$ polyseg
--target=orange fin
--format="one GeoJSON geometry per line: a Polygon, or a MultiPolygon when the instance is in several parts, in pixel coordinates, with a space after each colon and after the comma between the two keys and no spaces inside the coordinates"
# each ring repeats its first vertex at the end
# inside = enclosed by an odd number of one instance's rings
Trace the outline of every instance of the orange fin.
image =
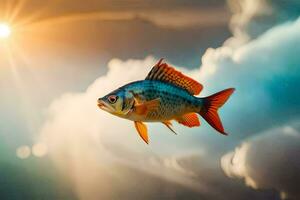
{"type": "Polygon", "coordinates": [[[136,114],[141,115],[145,115],[150,111],[156,110],[160,104],[160,98],[156,98],[158,99],[154,99],[149,101],[144,102],[140,102],[137,100],[135,100],[136,102],[134,107],[136,114]]]}
{"type": "Polygon", "coordinates": [[[147,126],[143,123],[139,121],[135,121],[135,123],[134,121],[135,127],[139,134],[142,139],[148,144],[149,144],[149,140],[147,130],[147,126]]]}
{"type": "Polygon", "coordinates": [[[200,122],[198,117],[196,113],[189,113],[187,114],[186,114],[177,118],[176,121],[181,124],[185,126],[190,127],[200,126],[200,122]]]}
{"type": "Polygon", "coordinates": [[[230,88],[228,89],[227,89],[212,95],[208,97],[204,98],[204,103],[202,108],[199,113],[210,125],[222,134],[227,135],[227,134],[224,130],[222,123],[217,112],[220,107],[226,102],[235,89],[234,88],[230,88]]]}
{"type": "Polygon", "coordinates": [[[182,88],[186,90],[191,94],[194,95],[198,95],[204,87],[201,84],[189,77],[176,70],[172,67],[165,63],[162,63],[163,58],[159,60],[159,61],[152,69],[148,74],[146,78],[146,80],[158,80],[172,84],[182,88]]]}
{"type": "Polygon", "coordinates": [[[173,130],[172,125],[173,124],[169,121],[163,121],[165,122],[161,122],[168,127],[173,133],[177,135],[177,133],[173,130]]]}

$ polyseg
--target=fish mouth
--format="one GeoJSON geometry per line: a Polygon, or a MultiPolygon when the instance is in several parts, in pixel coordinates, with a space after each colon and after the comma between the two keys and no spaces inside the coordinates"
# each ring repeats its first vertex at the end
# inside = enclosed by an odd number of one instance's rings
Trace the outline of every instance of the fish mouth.
{"type": "Polygon", "coordinates": [[[105,104],[102,102],[98,102],[97,106],[101,109],[103,107],[105,107],[105,104]]]}
{"type": "Polygon", "coordinates": [[[113,112],[113,110],[107,103],[102,100],[98,100],[97,105],[100,109],[108,112],[113,112]]]}

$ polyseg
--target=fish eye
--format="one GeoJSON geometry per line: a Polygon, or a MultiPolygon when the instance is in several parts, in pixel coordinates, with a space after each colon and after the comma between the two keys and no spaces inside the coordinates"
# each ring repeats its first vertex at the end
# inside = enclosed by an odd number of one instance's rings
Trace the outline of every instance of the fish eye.
{"type": "Polygon", "coordinates": [[[107,98],[109,102],[113,104],[116,103],[117,99],[118,101],[118,96],[114,95],[111,95],[107,98]]]}

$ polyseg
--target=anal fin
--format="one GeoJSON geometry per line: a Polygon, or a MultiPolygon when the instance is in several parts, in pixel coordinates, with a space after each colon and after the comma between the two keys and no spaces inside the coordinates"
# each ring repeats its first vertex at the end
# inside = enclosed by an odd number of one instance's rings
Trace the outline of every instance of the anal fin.
{"type": "Polygon", "coordinates": [[[189,127],[193,127],[200,126],[200,122],[198,117],[196,113],[189,113],[184,115],[183,115],[175,119],[177,122],[185,126],[189,127]]]}

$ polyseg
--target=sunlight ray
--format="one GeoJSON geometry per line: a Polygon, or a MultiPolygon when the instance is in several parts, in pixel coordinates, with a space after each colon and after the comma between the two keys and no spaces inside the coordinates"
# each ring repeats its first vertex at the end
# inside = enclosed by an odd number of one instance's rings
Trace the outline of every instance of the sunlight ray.
{"type": "Polygon", "coordinates": [[[66,23],[69,22],[85,20],[127,20],[134,19],[137,15],[131,12],[89,12],[87,13],[77,13],[59,16],[57,17],[53,17],[42,19],[38,21],[37,21],[27,25],[31,27],[42,26],[48,26],[52,24],[66,23]]]}
{"type": "Polygon", "coordinates": [[[19,31],[26,30],[28,29],[27,26],[28,25],[32,23],[42,16],[42,11],[40,10],[36,12],[31,14],[31,15],[24,17],[21,19],[15,20],[13,24],[14,24],[15,29],[17,29],[19,31]]]}
{"type": "Polygon", "coordinates": [[[13,44],[12,46],[14,47],[13,50],[18,57],[22,63],[24,68],[26,68],[26,71],[30,73],[31,77],[33,78],[35,82],[40,83],[44,82],[43,81],[43,79],[38,75],[36,71],[33,67],[32,62],[31,64],[30,60],[26,54],[26,50],[19,45],[13,44]]]}
{"type": "Polygon", "coordinates": [[[9,66],[11,70],[11,73],[12,75],[17,88],[20,89],[22,85],[22,83],[19,73],[17,69],[17,66],[15,62],[13,53],[12,48],[12,43],[8,43],[10,44],[6,44],[5,49],[6,56],[8,60],[9,66]]]}
{"type": "Polygon", "coordinates": [[[36,114],[37,112],[33,111],[37,108],[32,104],[32,98],[26,86],[26,83],[23,81],[18,69],[18,67],[21,62],[22,66],[24,64],[22,59],[20,59],[20,58],[17,51],[16,52],[12,42],[6,49],[6,56],[8,60],[11,71],[12,77],[15,84],[15,87],[21,100],[20,103],[20,109],[22,109],[25,116],[26,123],[28,130],[32,133],[36,132],[38,118],[36,114]],[[16,63],[15,59],[20,61],[20,63],[16,63]]]}
{"type": "Polygon", "coordinates": [[[9,23],[13,23],[16,18],[19,14],[22,9],[27,1],[28,0],[19,0],[16,4],[15,6],[9,14],[9,16],[7,16],[7,19],[9,23]]]}
{"type": "Polygon", "coordinates": [[[4,11],[4,16],[3,16],[6,21],[8,19],[12,9],[12,5],[13,1],[7,0],[6,0],[4,4],[5,6],[4,10],[3,13],[4,11]]]}

